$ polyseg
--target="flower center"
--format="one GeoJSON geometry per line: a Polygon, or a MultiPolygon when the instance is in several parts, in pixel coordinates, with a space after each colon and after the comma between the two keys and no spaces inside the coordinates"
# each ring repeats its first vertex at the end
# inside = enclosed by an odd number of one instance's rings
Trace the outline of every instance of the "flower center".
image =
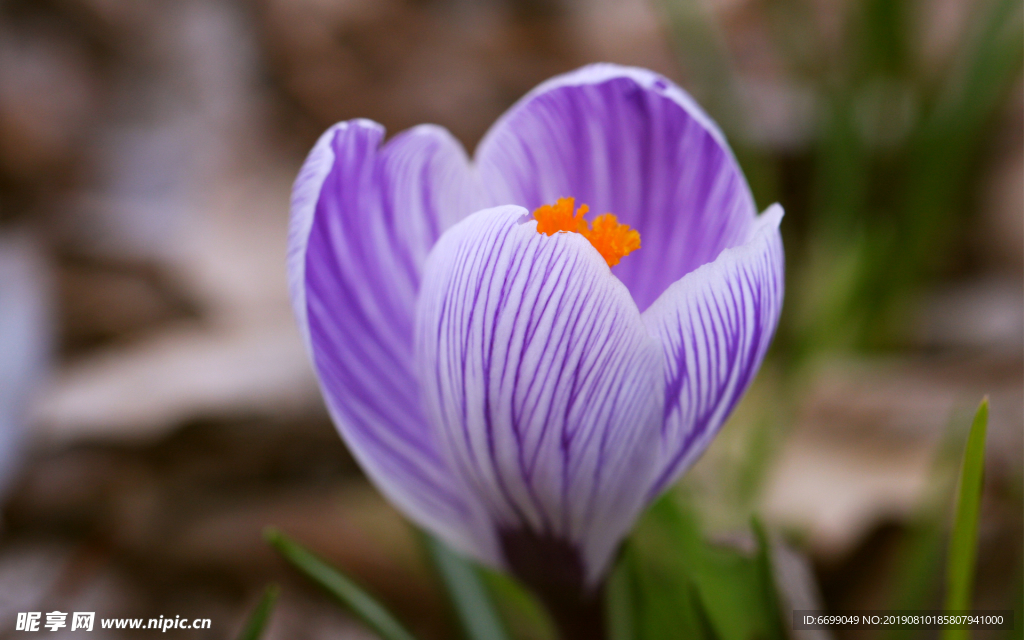
{"type": "Polygon", "coordinates": [[[596,217],[591,225],[582,217],[590,210],[585,203],[574,211],[574,198],[558,198],[554,205],[543,205],[534,211],[533,215],[537,222],[537,231],[549,236],[557,232],[574,232],[583,235],[598,251],[610,267],[615,266],[623,257],[640,248],[640,235],[638,231],[618,222],[615,215],[608,213],[596,217]]]}

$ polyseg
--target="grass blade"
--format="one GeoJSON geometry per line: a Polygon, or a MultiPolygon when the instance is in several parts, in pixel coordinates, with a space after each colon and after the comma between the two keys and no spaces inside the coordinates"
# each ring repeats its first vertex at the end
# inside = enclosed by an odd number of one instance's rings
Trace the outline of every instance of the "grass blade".
{"type": "Polygon", "coordinates": [[[520,583],[506,573],[484,567],[478,567],[478,575],[485,585],[500,616],[504,621],[509,637],[534,640],[557,640],[557,633],[548,611],[540,603],[535,596],[520,583]]]}
{"type": "Polygon", "coordinates": [[[275,584],[271,584],[267,586],[261,599],[252,613],[237,640],[259,640],[265,629],[280,591],[280,588],[275,584]]]}
{"type": "MultiPolygon", "coordinates": [[[[984,471],[985,442],[988,416],[988,397],[980,403],[972,424],[964,454],[957,494],[956,512],[949,547],[947,563],[947,589],[945,607],[947,611],[962,611],[970,609],[976,554],[979,515],[984,471]]],[[[968,636],[967,629],[946,629],[943,634],[944,640],[965,640],[968,636]]]]}
{"type": "Polygon", "coordinates": [[[751,527],[758,544],[755,560],[757,571],[757,576],[760,586],[766,612],[766,621],[770,640],[785,640],[787,633],[787,628],[783,617],[781,604],[776,586],[774,565],[772,561],[770,544],[766,530],[758,517],[752,517],[751,522],[751,527]]]}
{"type": "Polygon", "coordinates": [[[268,528],[264,533],[264,538],[293,565],[348,607],[359,619],[384,640],[416,640],[413,636],[374,598],[355,582],[342,574],[286,535],[273,528],[268,528]]]}
{"type": "Polygon", "coordinates": [[[429,553],[445,585],[466,636],[471,640],[507,640],[508,637],[486,589],[476,569],[471,563],[454,553],[443,543],[432,536],[424,535],[424,541],[429,553]]]}
{"type": "Polygon", "coordinates": [[[693,583],[688,582],[689,606],[693,614],[695,624],[698,629],[698,633],[693,637],[707,640],[721,640],[712,623],[708,612],[701,598],[699,591],[693,583]]]}
{"type": "Polygon", "coordinates": [[[638,640],[635,619],[636,615],[635,588],[632,564],[636,561],[632,558],[631,549],[627,543],[623,549],[620,559],[616,564],[609,578],[605,592],[607,614],[606,618],[609,640],[638,640]]]}
{"type": "Polygon", "coordinates": [[[785,626],[781,619],[767,543],[759,530],[760,552],[757,557],[730,545],[714,543],[706,538],[695,513],[670,491],[649,509],[627,542],[610,586],[619,602],[613,600],[609,608],[619,617],[611,627],[618,632],[614,640],[674,640],[681,637],[699,640],[780,640],[786,637],[785,626]]]}
{"type": "MultiPolygon", "coordinates": [[[[889,581],[891,587],[886,601],[890,610],[921,610],[933,608],[939,593],[948,536],[949,496],[954,493],[970,425],[966,424],[968,416],[957,411],[952,417],[943,435],[928,474],[926,494],[922,497],[909,524],[889,581]]],[[[880,640],[915,640],[924,635],[924,630],[893,627],[884,631],[880,640]]]]}

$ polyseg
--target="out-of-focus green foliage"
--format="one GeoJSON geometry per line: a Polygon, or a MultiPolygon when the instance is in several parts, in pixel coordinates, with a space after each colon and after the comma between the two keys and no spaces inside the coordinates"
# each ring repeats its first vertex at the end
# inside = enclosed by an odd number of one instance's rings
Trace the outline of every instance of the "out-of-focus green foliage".
{"type": "Polygon", "coordinates": [[[839,346],[874,347],[890,344],[904,328],[908,299],[927,277],[939,272],[950,260],[955,240],[969,225],[970,196],[986,128],[1020,71],[1022,55],[1021,4],[1019,0],[994,0],[978,3],[955,56],[934,80],[924,69],[913,25],[922,5],[906,0],[864,0],[852,3],[845,48],[817,81],[821,83],[820,120],[812,170],[813,189],[808,234],[808,254],[797,257],[802,278],[818,284],[807,289],[810,298],[797,298],[797,324],[791,329],[809,337],[805,349],[839,346]]]}
{"type": "MultiPolygon", "coordinates": [[[[929,474],[928,490],[911,521],[898,552],[887,596],[888,608],[894,610],[922,610],[935,608],[947,536],[948,508],[949,497],[955,487],[955,471],[963,451],[962,440],[967,430],[960,427],[960,419],[954,419],[950,423],[929,474]]],[[[923,631],[899,627],[888,630],[884,635],[887,640],[911,640],[920,636],[923,631]]]]}
{"type": "MultiPolygon", "coordinates": [[[[973,421],[964,454],[957,492],[955,517],[947,557],[945,610],[952,612],[966,611],[971,608],[977,547],[978,525],[984,473],[985,447],[988,413],[988,397],[981,403],[973,421]]],[[[943,635],[943,640],[966,640],[969,634],[967,629],[945,629],[943,635]]]]}
{"type": "MultiPolygon", "coordinates": [[[[677,489],[666,494],[646,512],[623,547],[604,592],[609,640],[671,640],[682,637],[698,640],[786,640],[788,620],[779,597],[768,537],[757,518],[751,524],[753,551],[709,541],[695,513],[677,489]]],[[[426,538],[427,548],[446,586],[469,640],[554,640],[558,637],[537,601],[511,578],[470,564],[432,538],[426,538]],[[509,623],[511,634],[506,633],[501,617],[509,623]]],[[[952,429],[936,460],[931,496],[927,497],[916,524],[912,526],[889,598],[893,609],[926,609],[932,601],[945,537],[945,510],[938,506],[953,487],[948,471],[960,430],[952,429]]],[[[956,495],[956,513],[946,552],[946,610],[959,611],[970,609],[984,464],[988,402],[985,398],[976,413],[963,452],[956,495]]],[[[289,562],[338,598],[384,640],[414,640],[388,611],[357,584],[278,531],[269,528],[265,537],[289,562]]],[[[240,637],[258,639],[269,615],[277,589],[269,589],[240,637]]],[[[917,636],[916,631],[901,629],[888,632],[886,640],[909,640],[917,636]]],[[[943,640],[966,639],[966,631],[944,630],[943,640]]]]}
{"type": "MultiPolygon", "coordinates": [[[[744,8],[768,19],[770,40],[750,46],[767,46],[773,69],[767,79],[813,105],[813,114],[800,135],[781,146],[753,136],[750,115],[744,111],[744,80],[732,62],[726,39],[700,0],[658,0],[685,73],[686,85],[724,129],[761,207],[779,200],[788,212],[782,227],[786,245],[788,282],[786,306],[771,357],[780,372],[780,394],[766,405],[763,425],[780,412],[793,413],[801,382],[813,368],[806,366],[824,352],[880,350],[905,345],[920,296],[931,282],[955,272],[966,256],[969,231],[974,219],[982,169],[992,129],[1012,87],[1018,86],[1024,61],[1024,0],[980,0],[966,4],[963,25],[953,25],[943,52],[926,44],[925,28],[935,5],[921,0],[850,0],[832,4],[807,0],[765,0],[744,8]]],[[[943,561],[949,551],[948,506],[953,479],[948,472],[961,450],[961,436],[940,452],[933,492],[911,523],[887,590],[893,609],[933,608],[939,604],[943,561]]],[[[751,482],[736,484],[748,488],[725,501],[715,499],[715,509],[747,514],[752,503],[735,497],[757,496],[757,467],[749,466],[751,482]]],[[[888,640],[911,640],[917,632],[893,630],[888,640]]],[[[771,432],[777,442],[781,429],[771,432]]]]}
{"type": "Polygon", "coordinates": [[[786,636],[775,588],[766,539],[759,525],[754,526],[758,549],[752,554],[708,542],[694,516],[671,491],[648,511],[625,546],[608,588],[609,626],[614,640],[658,640],[687,637],[709,640],[748,640],[755,638],[782,640],[786,636]]]}
{"type": "Polygon", "coordinates": [[[341,602],[354,614],[383,640],[416,640],[386,608],[353,580],[347,577],[298,543],[276,529],[268,528],[264,533],[265,539],[291,564],[341,602]]]}
{"type": "Polygon", "coordinates": [[[467,640],[508,640],[501,621],[475,565],[449,549],[446,545],[426,533],[423,537],[426,548],[446,588],[452,604],[463,628],[467,640]]]}
{"type": "Polygon", "coordinates": [[[503,573],[481,567],[480,572],[489,591],[493,595],[495,603],[512,636],[518,640],[556,640],[557,636],[553,623],[542,606],[530,592],[513,578],[503,573]]]}
{"type": "Polygon", "coordinates": [[[247,621],[240,635],[238,636],[239,640],[259,640],[262,636],[268,623],[280,590],[276,584],[270,584],[266,588],[259,602],[247,621]]]}
{"type": "Polygon", "coordinates": [[[898,343],[905,331],[916,291],[957,260],[958,241],[970,223],[971,199],[988,127],[1021,72],[1024,49],[1021,0],[983,0],[973,4],[968,23],[948,60],[927,60],[920,27],[931,4],[917,0],[858,0],[828,5],[830,11],[846,10],[839,36],[823,37],[817,12],[823,5],[806,0],[767,0],[763,5],[773,26],[775,53],[784,65],[782,82],[808,91],[815,103],[815,121],[803,149],[787,149],[785,158],[750,141],[737,76],[720,34],[698,0],[660,0],[682,64],[701,101],[726,130],[761,207],[781,198],[790,215],[783,227],[787,245],[787,265],[791,281],[777,354],[794,363],[824,349],[873,349],[898,343]],[[798,192],[781,192],[779,180],[799,185],[798,192]],[[799,174],[786,181],[779,177],[794,167],[799,174]]]}
{"type": "MultiPolygon", "coordinates": [[[[888,600],[888,608],[892,610],[935,610],[942,582],[942,559],[946,558],[946,611],[970,610],[983,473],[988,406],[986,397],[977,410],[968,432],[966,445],[960,445],[966,429],[959,428],[959,419],[952,423],[938,452],[929,483],[929,491],[908,531],[897,560],[888,600]],[[951,493],[955,493],[955,515],[951,534],[947,536],[949,517],[948,502],[951,493]],[[959,466],[959,479],[955,472],[959,466]]],[[[912,640],[923,635],[921,630],[894,628],[884,633],[885,640],[912,640]]],[[[945,630],[943,638],[967,638],[967,630],[945,630]]],[[[1020,575],[1015,583],[1020,591],[1020,575]]]]}
{"type": "MultiPolygon", "coordinates": [[[[709,542],[695,516],[678,492],[670,492],[651,507],[633,532],[610,579],[607,594],[610,636],[614,640],[662,640],[688,636],[701,640],[749,640],[753,638],[781,640],[787,636],[788,623],[777,593],[775,577],[765,531],[756,518],[751,525],[758,548],[751,554],[709,542]]],[[[976,412],[965,446],[958,445],[965,431],[954,422],[936,458],[929,492],[901,550],[887,600],[892,610],[921,610],[934,608],[944,556],[946,560],[946,610],[957,611],[970,610],[983,471],[988,404],[985,399],[976,412]],[[949,496],[956,485],[956,513],[951,534],[947,535],[949,496]],[[961,457],[959,482],[954,486],[952,470],[961,457]]],[[[883,635],[889,640],[909,640],[921,634],[914,629],[894,629],[883,635]]],[[[945,630],[945,640],[966,638],[966,630],[945,630]]]]}
{"type": "MultiPolygon", "coordinates": [[[[1024,572],[1022,572],[1022,568],[1018,565],[1016,580],[1016,591],[1011,602],[1013,603],[1014,617],[1015,621],[1021,621],[1024,610],[1024,572]]],[[[1007,635],[1010,640],[1021,640],[1024,636],[1024,624],[1016,622],[1013,629],[1007,635]]]]}
{"type": "MultiPolygon", "coordinates": [[[[922,498],[915,513],[908,524],[906,533],[900,545],[888,584],[887,605],[890,610],[925,610],[938,608],[940,601],[940,587],[942,583],[942,566],[946,553],[950,512],[950,497],[956,490],[957,472],[964,454],[964,442],[969,432],[968,416],[958,412],[950,421],[936,454],[929,475],[926,494],[922,498]]],[[[895,627],[883,633],[884,640],[912,640],[924,636],[925,630],[895,627]]]]}

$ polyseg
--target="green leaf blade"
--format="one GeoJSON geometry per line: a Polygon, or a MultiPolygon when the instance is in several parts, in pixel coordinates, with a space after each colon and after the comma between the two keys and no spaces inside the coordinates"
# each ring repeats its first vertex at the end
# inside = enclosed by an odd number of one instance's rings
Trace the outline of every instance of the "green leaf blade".
{"type": "Polygon", "coordinates": [[[258,640],[262,637],[281,589],[275,584],[268,584],[261,599],[247,621],[245,626],[238,637],[238,640],[258,640]]]}
{"type": "Polygon", "coordinates": [[[628,543],[623,549],[621,557],[615,566],[609,578],[605,592],[606,602],[606,621],[610,640],[639,640],[636,631],[636,606],[635,597],[636,587],[633,573],[635,569],[631,566],[634,562],[628,543]]]}
{"type": "Polygon", "coordinates": [[[360,620],[384,640],[417,640],[397,620],[388,610],[354,581],[345,576],[298,543],[274,528],[268,528],[264,533],[264,537],[286,560],[348,607],[360,620]]]}
{"type": "Polygon", "coordinates": [[[427,549],[445,585],[466,636],[470,640],[507,640],[508,636],[489,596],[486,587],[472,564],[452,551],[443,543],[427,534],[424,538],[427,549]]]}
{"type": "Polygon", "coordinates": [[[776,586],[774,565],[771,556],[771,548],[768,535],[761,520],[756,516],[751,519],[751,527],[757,542],[757,550],[755,560],[756,571],[765,610],[767,630],[770,640],[784,640],[787,636],[787,626],[782,614],[782,607],[776,586]]]}
{"type": "Polygon", "coordinates": [[[700,640],[774,640],[786,637],[784,622],[781,617],[766,536],[758,524],[754,531],[760,544],[758,554],[754,555],[733,546],[715,543],[707,539],[694,512],[669,492],[649,509],[628,541],[612,579],[609,609],[617,614],[610,628],[616,630],[613,640],[674,640],[679,637],[700,640]]]}
{"type": "MultiPolygon", "coordinates": [[[[978,525],[984,470],[985,445],[988,415],[988,397],[980,403],[972,424],[964,454],[957,494],[956,512],[949,547],[947,563],[947,589],[945,607],[946,611],[961,611],[970,609],[977,547],[978,525]]],[[[968,636],[967,629],[946,629],[943,634],[944,640],[965,640],[968,636]]]]}

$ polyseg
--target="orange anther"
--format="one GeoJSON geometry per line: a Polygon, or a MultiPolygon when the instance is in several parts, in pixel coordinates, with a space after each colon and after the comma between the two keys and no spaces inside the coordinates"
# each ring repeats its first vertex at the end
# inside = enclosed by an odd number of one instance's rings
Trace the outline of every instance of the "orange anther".
{"type": "Polygon", "coordinates": [[[587,223],[583,216],[588,210],[587,205],[581,205],[574,214],[574,198],[568,198],[559,198],[554,205],[544,205],[534,211],[533,215],[538,222],[537,231],[550,236],[556,232],[575,232],[582,233],[587,227],[587,223]]]}
{"type": "Polygon", "coordinates": [[[624,224],[618,223],[616,216],[610,213],[603,214],[595,218],[592,229],[583,216],[588,210],[587,204],[582,205],[574,212],[574,198],[558,198],[554,205],[544,205],[534,211],[533,215],[537,222],[537,231],[550,236],[557,232],[576,232],[584,236],[598,251],[610,267],[615,266],[623,257],[640,248],[640,233],[624,224]]]}
{"type": "Polygon", "coordinates": [[[618,264],[621,258],[640,248],[640,235],[638,231],[618,222],[616,216],[610,213],[606,213],[594,219],[592,229],[582,233],[605,259],[610,267],[618,264]]]}

